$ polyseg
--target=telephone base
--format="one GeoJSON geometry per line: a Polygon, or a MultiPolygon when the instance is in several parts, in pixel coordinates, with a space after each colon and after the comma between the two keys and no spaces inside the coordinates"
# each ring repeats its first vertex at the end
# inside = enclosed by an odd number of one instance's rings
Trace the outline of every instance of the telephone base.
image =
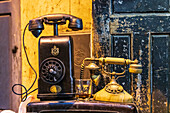
{"type": "Polygon", "coordinates": [[[116,82],[115,79],[112,79],[112,81],[106,85],[103,89],[94,94],[94,100],[102,101],[115,102],[121,102],[132,103],[133,101],[133,97],[123,89],[123,87],[116,82]]]}
{"type": "Polygon", "coordinates": [[[51,100],[49,101],[54,100],[67,100],[65,99],[70,100],[74,99],[75,95],[76,94],[70,93],[57,93],[59,94],[55,93],[49,93],[45,94],[38,94],[37,97],[38,98],[42,101],[46,101],[51,100]]]}

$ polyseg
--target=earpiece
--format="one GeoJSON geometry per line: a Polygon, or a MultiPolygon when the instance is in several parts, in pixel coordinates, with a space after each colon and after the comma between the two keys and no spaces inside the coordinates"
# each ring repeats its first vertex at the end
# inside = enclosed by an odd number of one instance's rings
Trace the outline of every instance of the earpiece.
{"type": "Polygon", "coordinates": [[[44,31],[43,19],[39,18],[35,19],[33,19],[29,21],[29,31],[31,31],[33,35],[37,38],[42,32],[43,29],[44,31]]]}

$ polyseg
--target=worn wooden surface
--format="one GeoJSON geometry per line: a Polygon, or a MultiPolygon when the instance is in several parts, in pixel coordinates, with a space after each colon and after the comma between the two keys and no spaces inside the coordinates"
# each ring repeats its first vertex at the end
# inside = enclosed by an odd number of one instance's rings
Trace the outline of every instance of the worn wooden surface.
{"type": "MultiPolygon", "coordinates": [[[[91,26],[91,21],[92,17],[91,15],[92,5],[92,1],[90,0],[84,0],[86,1],[80,0],[34,0],[34,2],[31,0],[21,0],[21,31],[22,33],[25,26],[29,21],[29,20],[43,15],[57,13],[62,13],[69,14],[82,18],[83,22],[83,30],[74,32],[67,28],[68,24],[66,25],[59,26],[59,35],[62,34],[62,35],[67,34],[65,35],[74,34],[82,34],[87,33],[85,34],[90,34],[91,26]]],[[[32,65],[38,73],[38,39],[36,39],[27,29],[25,36],[25,43],[29,59],[32,65]]],[[[35,75],[29,66],[26,60],[24,52],[22,50],[22,84],[29,88],[35,77],[35,75]]],[[[53,35],[53,26],[45,25],[45,28],[41,35],[42,36],[53,35]]],[[[38,87],[37,85],[38,83],[36,82],[33,88],[33,89],[38,87]]],[[[31,93],[36,97],[37,93],[38,92],[31,93]]]]}
{"type": "Polygon", "coordinates": [[[169,10],[169,1],[167,0],[141,0],[132,1],[120,0],[113,0],[115,1],[110,4],[114,7],[113,8],[112,11],[115,12],[142,12],[140,13],[147,12],[168,12],[169,10]]]}
{"type": "MultiPolygon", "coordinates": [[[[10,5],[11,11],[11,24],[10,22],[11,26],[11,47],[10,51],[12,54],[12,67],[11,72],[12,74],[11,73],[12,78],[11,83],[13,85],[19,83],[21,83],[22,79],[21,81],[22,71],[22,63],[21,46],[21,23],[20,6],[20,0],[12,0],[11,3],[11,7],[10,5]]],[[[18,110],[19,105],[21,101],[20,98],[20,96],[16,95],[11,91],[12,94],[11,95],[12,107],[11,109],[17,112],[18,110]]],[[[21,93],[21,89],[20,87],[16,87],[15,90],[16,92],[21,93]]],[[[11,90],[11,88],[9,89],[11,90]]]]}
{"type": "Polygon", "coordinates": [[[9,1],[0,1],[0,13],[3,14],[10,13],[11,11],[11,6],[10,8],[11,2],[9,1]]]}
{"type": "MultiPolygon", "coordinates": [[[[74,56],[74,75],[75,79],[80,79],[80,75],[81,65],[84,59],[88,57],[89,59],[90,55],[90,51],[91,51],[90,45],[90,41],[91,35],[88,33],[71,33],[67,34],[65,33],[61,33],[60,36],[71,36],[73,38],[73,42],[74,48],[73,46],[74,50],[73,48],[74,56]]],[[[91,77],[89,76],[90,74],[88,69],[84,69],[84,74],[83,78],[88,79],[91,77]]],[[[85,62],[85,66],[86,66],[90,63],[85,62]]]]}
{"type": "MultiPolygon", "coordinates": [[[[118,81],[124,88],[127,91],[133,95],[136,105],[138,106],[142,113],[169,113],[169,51],[169,37],[170,29],[169,25],[170,17],[169,13],[165,13],[169,11],[167,5],[169,1],[165,0],[158,1],[153,5],[151,6],[152,0],[146,1],[126,1],[114,0],[116,1],[108,0],[94,0],[93,3],[93,12],[94,40],[94,56],[111,56],[128,58],[133,59],[138,59],[140,64],[142,64],[143,72],[140,74],[135,74],[131,75],[126,72],[126,77],[122,78],[118,81]]],[[[120,71],[122,67],[115,67],[116,71],[120,71]]],[[[110,70],[113,70],[111,66],[110,70]]]]}
{"type": "MultiPolygon", "coordinates": [[[[111,38],[112,46],[112,56],[122,58],[130,59],[130,43],[131,39],[129,35],[115,35],[111,38]]],[[[118,81],[120,84],[121,85],[125,88],[124,89],[130,93],[131,92],[130,83],[130,76],[124,76],[126,77],[119,78],[118,81]]],[[[111,71],[115,70],[120,73],[123,72],[123,66],[117,65],[115,65],[113,70],[111,71]]],[[[130,73],[126,72],[127,75],[130,75],[128,74],[130,73]]]]}
{"type": "MultiPolygon", "coordinates": [[[[90,34],[83,34],[79,35],[72,35],[74,47],[74,75],[76,79],[80,79],[80,75],[81,65],[84,59],[88,57],[90,57],[90,34]]],[[[90,78],[89,74],[89,70],[85,69],[84,70],[84,77],[82,77],[88,79],[90,78]]],[[[85,65],[87,65],[86,63],[85,65]]]]}
{"type": "Polygon", "coordinates": [[[5,16],[1,16],[0,18],[0,22],[2,28],[4,28],[0,30],[0,35],[1,33],[0,40],[0,48],[2,49],[0,53],[1,58],[0,59],[0,78],[1,76],[0,83],[1,88],[0,86],[0,88],[1,92],[4,92],[2,93],[0,93],[0,100],[2,100],[2,104],[0,106],[1,109],[10,109],[11,107],[11,94],[10,92],[11,86],[10,82],[11,84],[11,55],[8,53],[10,53],[9,49],[10,51],[10,40],[11,40],[9,32],[10,33],[9,23],[10,21],[10,16],[9,15],[5,16]]]}
{"type": "MultiPolygon", "coordinates": [[[[21,57],[20,38],[20,0],[4,1],[0,1],[0,20],[1,24],[0,25],[0,44],[1,48],[0,59],[0,78],[1,76],[0,83],[0,91],[1,91],[0,95],[1,101],[0,105],[0,109],[11,109],[17,112],[20,102],[20,97],[12,93],[12,89],[11,91],[12,85],[14,85],[16,83],[21,83],[21,57]]],[[[21,92],[21,88],[17,87],[16,89],[15,87],[15,91],[19,93],[21,92]]]]}

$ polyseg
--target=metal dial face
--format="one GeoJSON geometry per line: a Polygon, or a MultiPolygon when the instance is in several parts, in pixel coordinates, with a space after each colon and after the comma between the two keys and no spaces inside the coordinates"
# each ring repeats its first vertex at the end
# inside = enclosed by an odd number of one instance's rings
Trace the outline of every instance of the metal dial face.
{"type": "Polygon", "coordinates": [[[62,80],[65,75],[65,67],[62,61],[56,58],[47,58],[49,59],[45,59],[42,63],[40,67],[40,77],[46,82],[51,83],[49,84],[54,84],[58,83],[62,80]]]}
{"type": "Polygon", "coordinates": [[[115,94],[119,94],[119,93],[123,92],[123,87],[121,85],[115,84],[109,84],[105,86],[105,90],[109,93],[115,94]]]}

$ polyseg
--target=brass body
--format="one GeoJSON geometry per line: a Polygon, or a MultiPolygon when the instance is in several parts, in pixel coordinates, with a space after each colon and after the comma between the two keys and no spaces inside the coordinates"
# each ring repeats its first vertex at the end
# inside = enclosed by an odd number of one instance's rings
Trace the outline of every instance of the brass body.
{"type": "Polygon", "coordinates": [[[113,79],[110,83],[106,85],[103,89],[94,94],[93,99],[94,97],[94,100],[102,101],[117,102],[121,102],[132,103],[133,101],[133,97],[123,89],[123,87],[117,83],[115,83],[117,82],[113,79]]]}
{"type": "Polygon", "coordinates": [[[91,75],[90,75],[93,82],[96,86],[97,86],[100,80],[100,76],[99,76],[95,78],[92,76],[95,76],[95,70],[99,70],[103,73],[111,77],[112,78],[110,82],[104,88],[93,95],[93,99],[96,100],[101,101],[118,102],[123,102],[132,103],[133,101],[133,97],[123,89],[123,87],[116,82],[115,75],[119,76],[117,77],[124,75],[124,74],[126,71],[126,65],[130,65],[129,72],[132,73],[141,73],[142,71],[142,65],[140,65],[138,64],[138,60],[134,60],[134,61],[129,59],[119,58],[112,57],[108,57],[104,58],[103,57],[99,58],[86,58],[83,60],[83,64],[84,66],[84,61],[93,61],[93,63],[90,63],[86,68],[90,70],[91,75]],[[109,72],[105,71],[104,66],[105,63],[109,64],[124,65],[124,71],[121,73],[113,72],[109,72]],[[99,62],[99,65],[103,68],[100,70],[98,66],[94,64],[95,61],[99,62]]]}

